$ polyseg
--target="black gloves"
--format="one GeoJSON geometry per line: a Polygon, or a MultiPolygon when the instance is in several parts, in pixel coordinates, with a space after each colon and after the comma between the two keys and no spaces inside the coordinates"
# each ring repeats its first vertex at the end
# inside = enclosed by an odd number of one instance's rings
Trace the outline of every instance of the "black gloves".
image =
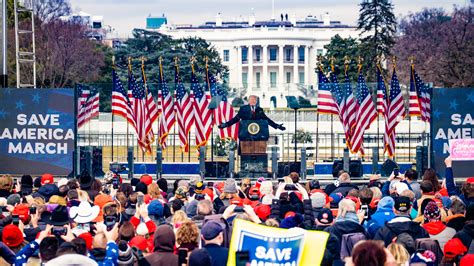
{"type": "Polygon", "coordinates": [[[283,131],[287,130],[286,129],[283,125],[284,124],[280,124],[278,127],[278,129],[279,129],[283,131]]]}
{"type": "Polygon", "coordinates": [[[225,123],[223,123],[217,126],[219,127],[217,128],[222,129],[226,127],[225,123]]]}

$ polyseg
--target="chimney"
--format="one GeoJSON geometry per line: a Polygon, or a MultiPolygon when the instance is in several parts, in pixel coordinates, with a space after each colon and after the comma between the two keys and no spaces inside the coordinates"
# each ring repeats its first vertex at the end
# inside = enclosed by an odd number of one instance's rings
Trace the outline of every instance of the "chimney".
{"type": "Polygon", "coordinates": [[[330,26],[330,16],[328,12],[326,12],[323,16],[323,25],[326,26],[330,26]]]}
{"type": "Polygon", "coordinates": [[[216,27],[222,27],[222,17],[220,12],[216,15],[215,20],[216,18],[216,27]]]}

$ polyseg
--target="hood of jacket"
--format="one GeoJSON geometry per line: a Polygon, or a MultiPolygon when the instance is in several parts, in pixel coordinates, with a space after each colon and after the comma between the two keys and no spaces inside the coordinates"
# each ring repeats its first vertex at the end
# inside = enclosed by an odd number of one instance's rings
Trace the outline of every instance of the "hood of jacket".
{"type": "Polygon", "coordinates": [[[402,233],[407,233],[413,236],[420,234],[422,230],[426,230],[417,223],[412,221],[407,221],[405,222],[400,222],[386,223],[387,228],[391,231],[396,235],[398,235],[402,233]]]}
{"type": "Polygon", "coordinates": [[[154,251],[163,252],[172,252],[174,251],[175,239],[175,235],[171,226],[167,225],[160,225],[156,230],[154,236],[154,251]]]}
{"type": "Polygon", "coordinates": [[[393,213],[394,201],[392,197],[388,196],[386,197],[384,197],[378,202],[377,207],[377,211],[375,212],[388,212],[393,213]]]}
{"type": "Polygon", "coordinates": [[[432,222],[426,223],[422,225],[425,230],[431,235],[436,235],[442,232],[447,226],[440,221],[436,221],[438,222],[432,222]]]}

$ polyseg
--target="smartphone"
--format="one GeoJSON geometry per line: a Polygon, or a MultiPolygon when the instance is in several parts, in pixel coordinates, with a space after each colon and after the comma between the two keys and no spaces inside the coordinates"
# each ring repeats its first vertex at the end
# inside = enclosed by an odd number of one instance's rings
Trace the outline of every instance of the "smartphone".
{"type": "Polygon", "coordinates": [[[35,214],[36,214],[37,208],[35,207],[30,207],[29,209],[30,215],[35,214]]]}
{"type": "Polygon", "coordinates": [[[236,254],[236,266],[246,266],[250,261],[250,255],[249,251],[237,251],[236,254]]]}
{"type": "Polygon", "coordinates": [[[105,224],[107,228],[107,231],[113,230],[112,229],[115,225],[117,221],[117,218],[114,216],[105,216],[104,221],[105,224]]]}
{"type": "Polygon", "coordinates": [[[17,215],[12,215],[12,224],[17,225],[18,227],[19,223],[19,216],[17,215]]]}
{"type": "Polygon", "coordinates": [[[187,265],[187,261],[188,249],[186,248],[179,248],[178,253],[178,266],[187,265]]]}
{"type": "Polygon", "coordinates": [[[237,212],[235,213],[240,212],[244,212],[243,206],[236,206],[234,210],[234,212],[237,212]]]}
{"type": "Polygon", "coordinates": [[[401,170],[397,167],[398,168],[394,168],[393,171],[395,177],[398,177],[399,175],[399,170],[401,170]]]}
{"type": "Polygon", "coordinates": [[[77,228],[78,226],[78,228],[83,230],[87,232],[90,232],[91,230],[90,224],[89,223],[85,223],[83,224],[78,224],[77,228]]]}
{"type": "Polygon", "coordinates": [[[368,205],[362,205],[361,208],[362,211],[364,211],[364,218],[367,219],[369,218],[368,215],[369,210],[368,205]]]}
{"type": "Polygon", "coordinates": [[[114,189],[118,189],[119,187],[119,181],[117,177],[114,177],[112,180],[113,187],[114,189]]]}
{"type": "Polygon", "coordinates": [[[141,206],[144,202],[144,195],[141,195],[141,194],[137,196],[137,206],[141,206]]]}
{"type": "Polygon", "coordinates": [[[52,228],[51,229],[51,234],[55,235],[56,236],[66,235],[67,233],[67,228],[65,227],[54,227],[52,228]]]}
{"type": "Polygon", "coordinates": [[[285,186],[285,190],[290,191],[292,191],[297,190],[296,186],[294,185],[296,184],[286,184],[285,186]]]}

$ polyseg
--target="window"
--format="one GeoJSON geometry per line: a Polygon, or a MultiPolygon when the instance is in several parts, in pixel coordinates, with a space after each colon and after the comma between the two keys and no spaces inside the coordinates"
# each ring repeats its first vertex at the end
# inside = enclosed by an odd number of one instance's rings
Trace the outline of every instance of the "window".
{"type": "Polygon", "coordinates": [[[317,56],[322,56],[324,53],[323,49],[317,49],[317,56]]]}
{"type": "Polygon", "coordinates": [[[247,88],[248,86],[248,74],[247,72],[243,72],[242,75],[242,83],[244,88],[247,88]]]}
{"type": "Polygon", "coordinates": [[[256,88],[261,88],[261,76],[260,72],[256,72],[256,88]]]}
{"type": "Polygon", "coordinates": [[[246,48],[242,48],[242,62],[247,62],[248,60],[248,49],[246,48]]]}
{"type": "Polygon", "coordinates": [[[304,84],[305,74],[304,72],[299,72],[299,84],[303,85],[304,84]]]}
{"type": "Polygon", "coordinates": [[[223,50],[223,61],[225,62],[229,62],[229,50],[223,50]]]}
{"type": "Polygon", "coordinates": [[[261,60],[261,50],[257,48],[256,50],[255,48],[255,56],[256,62],[260,62],[261,60]]]}
{"type": "Polygon", "coordinates": [[[286,82],[287,84],[291,83],[291,72],[286,72],[286,82]]]}
{"type": "Polygon", "coordinates": [[[291,61],[291,57],[292,51],[290,48],[286,48],[288,49],[285,49],[285,61],[291,61]]]}
{"type": "Polygon", "coordinates": [[[276,88],[276,81],[277,73],[275,72],[270,72],[270,87],[272,88],[276,88]]]}
{"type": "Polygon", "coordinates": [[[277,59],[277,48],[270,48],[269,51],[270,57],[270,61],[276,61],[277,59]]]}
{"type": "Polygon", "coordinates": [[[298,49],[298,56],[299,62],[304,62],[305,60],[305,48],[300,46],[298,49]]]}

